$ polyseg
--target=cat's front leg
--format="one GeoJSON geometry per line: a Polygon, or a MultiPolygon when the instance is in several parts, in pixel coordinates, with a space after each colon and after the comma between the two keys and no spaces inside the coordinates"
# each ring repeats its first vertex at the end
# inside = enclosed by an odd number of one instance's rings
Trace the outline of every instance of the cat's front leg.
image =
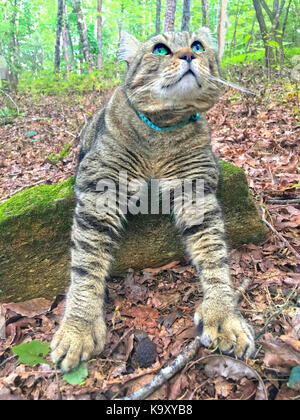
{"type": "Polygon", "coordinates": [[[75,211],[72,230],[71,267],[71,284],[67,296],[66,307],[63,319],[60,326],[51,343],[52,357],[53,362],[61,361],[62,370],[67,371],[77,366],[80,361],[85,361],[98,354],[103,350],[106,339],[106,327],[103,315],[103,304],[105,289],[105,279],[108,273],[111,262],[111,251],[115,244],[121,225],[121,216],[113,209],[109,209],[105,212],[99,213],[97,209],[97,200],[99,194],[92,192],[86,192],[78,199],[75,211]]]}
{"type": "Polygon", "coordinates": [[[202,214],[196,214],[195,202],[191,201],[177,217],[177,223],[182,231],[187,250],[201,277],[204,295],[203,303],[197,309],[194,317],[196,325],[202,330],[201,337],[202,344],[213,349],[218,346],[221,351],[227,354],[234,354],[240,358],[248,357],[252,355],[255,349],[253,329],[240,314],[237,301],[237,294],[231,280],[228,259],[228,253],[225,238],[224,224],[221,211],[215,194],[209,189],[204,195],[202,209],[202,214]]]}

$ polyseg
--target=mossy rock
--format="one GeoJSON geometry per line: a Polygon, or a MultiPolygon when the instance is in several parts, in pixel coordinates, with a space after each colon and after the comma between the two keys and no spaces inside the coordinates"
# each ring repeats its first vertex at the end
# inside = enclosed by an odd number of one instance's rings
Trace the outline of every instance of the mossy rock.
{"type": "MultiPolygon", "coordinates": [[[[41,296],[51,299],[58,294],[64,292],[69,281],[69,268],[70,258],[69,254],[70,232],[75,201],[73,193],[74,177],[58,184],[36,186],[15,195],[0,205],[0,301],[19,301],[41,296]]],[[[171,261],[184,259],[184,252],[180,237],[168,216],[158,215],[140,215],[129,217],[127,228],[123,235],[119,249],[116,253],[112,274],[124,274],[128,268],[141,269],[148,267],[158,267],[171,261]]],[[[218,193],[225,220],[228,242],[232,248],[248,243],[258,244],[265,239],[267,232],[258,215],[257,210],[249,190],[244,170],[220,160],[222,174],[218,193]]]]}

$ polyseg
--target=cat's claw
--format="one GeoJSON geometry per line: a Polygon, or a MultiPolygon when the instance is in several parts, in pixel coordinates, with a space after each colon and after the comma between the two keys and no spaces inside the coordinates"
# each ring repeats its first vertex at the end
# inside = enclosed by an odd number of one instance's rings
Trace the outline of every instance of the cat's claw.
{"type": "Polygon", "coordinates": [[[201,328],[201,332],[200,336],[201,342],[205,347],[213,349],[214,348],[219,349],[222,353],[235,356],[241,359],[253,356],[255,349],[254,333],[252,328],[240,314],[236,311],[221,309],[217,307],[213,309],[205,310],[204,305],[200,305],[197,309],[194,317],[195,325],[201,328]]]}
{"type": "Polygon", "coordinates": [[[78,323],[63,321],[59,329],[54,336],[50,346],[51,350],[51,358],[54,363],[57,363],[61,361],[60,368],[65,372],[75,368],[82,361],[87,361],[93,356],[100,354],[104,347],[106,335],[106,327],[102,318],[98,318],[88,329],[86,325],[78,323]]]}

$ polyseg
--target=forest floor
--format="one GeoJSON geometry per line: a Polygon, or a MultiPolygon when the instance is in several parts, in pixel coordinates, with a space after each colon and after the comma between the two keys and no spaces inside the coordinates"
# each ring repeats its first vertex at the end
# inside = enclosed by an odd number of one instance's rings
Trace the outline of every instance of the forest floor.
{"type": "MultiPolygon", "coordinates": [[[[227,400],[268,399],[300,399],[300,393],[287,386],[292,367],[300,365],[300,299],[300,263],[298,258],[300,251],[300,204],[293,200],[299,197],[300,169],[300,127],[296,117],[296,99],[290,87],[276,84],[269,87],[260,95],[254,98],[242,96],[231,90],[225,93],[220,102],[208,113],[213,135],[213,146],[217,156],[244,168],[257,205],[264,205],[266,218],[274,229],[286,239],[284,244],[271,229],[268,239],[260,246],[246,245],[231,251],[231,271],[235,285],[239,286],[245,277],[251,281],[241,300],[241,312],[254,325],[257,341],[257,349],[254,359],[245,360],[250,372],[246,374],[245,363],[234,359],[231,369],[211,368],[212,351],[201,348],[194,360],[150,397],[159,400],[190,400],[223,399],[227,400]]],[[[107,290],[106,317],[108,328],[107,344],[101,357],[88,362],[88,376],[81,385],[71,385],[50,365],[43,363],[33,367],[20,363],[12,351],[12,346],[33,340],[49,342],[56,328],[63,310],[64,296],[58,296],[53,303],[40,298],[34,302],[2,304],[2,313],[6,320],[6,339],[0,341],[0,399],[113,399],[132,393],[150,381],[160,369],[172,361],[195,336],[193,313],[202,296],[194,269],[187,263],[175,262],[167,266],[136,273],[130,271],[125,278],[110,278],[107,290]],[[151,340],[156,349],[151,348],[150,361],[139,356],[142,330],[147,344],[151,340]]],[[[21,190],[40,183],[53,183],[66,179],[74,173],[78,151],[78,135],[85,120],[110,96],[110,91],[100,94],[96,92],[81,96],[31,98],[25,95],[15,99],[23,115],[0,126],[0,202],[21,190]],[[61,160],[50,155],[60,153],[68,142],[72,151],[61,160]]]]}

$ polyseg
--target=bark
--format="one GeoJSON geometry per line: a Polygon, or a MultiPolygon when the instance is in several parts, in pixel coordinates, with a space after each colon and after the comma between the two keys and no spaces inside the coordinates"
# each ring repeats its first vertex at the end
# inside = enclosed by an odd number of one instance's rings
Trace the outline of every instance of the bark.
{"type": "Polygon", "coordinates": [[[82,0],[73,0],[74,10],[75,13],[77,18],[77,22],[80,39],[82,47],[83,55],[86,63],[88,67],[88,71],[91,72],[92,70],[92,58],[88,39],[87,28],[84,19],[82,7],[82,0]]]}
{"type": "Polygon", "coordinates": [[[99,50],[99,52],[97,58],[97,65],[98,69],[101,69],[102,67],[103,62],[102,61],[102,27],[102,0],[97,0],[97,39],[99,50]]]}
{"type": "Polygon", "coordinates": [[[235,23],[235,25],[233,37],[231,45],[231,55],[234,56],[235,54],[236,40],[236,36],[238,24],[238,22],[240,15],[240,7],[238,7],[235,23]]]}
{"type": "Polygon", "coordinates": [[[219,49],[218,51],[219,59],[221,59],[224,53],[225,49],[226,28],[225,23],[226,25],[226,15],[227,1],[229,0],[221,0],[220,10],[220,14],[219,33],[219,49]]]}
{"type": "Polygon", "coordinates": [[[251,36],[246,45],[245,50],[245,52],[246,54],[248,50],[249,52],[252,44],[254,34],[254,30],[256,21],[256,17],[255,15],[253,20],[250,34],[251,36]]]}
{"type": "Polygon", "coordinates": [[[164,24],[164,31],[167,32],[173,32],[174,30],[175,20],[176,4],[176,0],[167,0],[166,11],[165,19],[164,24]]]}
{"type": "Polygon", "coordinates": [[[293,0],[289,0],[288,6],[286,12],[283,24],[282,31],[282,37],[284,38],[286,28],[287,24],[288,18],[289,13],[292,1],[293,0]]]}
{"type": "Polygon", "coordinates": [[[66,19],[66,32],[68,45],[70,53],[71,61],[73,68],[74,66],[75,61],[74,50],[73,43],[72,41],[70,29],[68,21],[66,19]]]}
{"type": "Polygon", "coordinates": [[[18,14],[19,12],[18,5],[19,7],[18,0],[14,0],[13,5],[14,6],[11,20],[11,24],[12,30],[9,45],[10,43],[9,60],[9,82],[11,90],[17,90],[18,82],[18,73],[20,69],[19,56],[19,52],[18,29],[18,14]]]}
{"type": "Polygon", "coordinates": [[[191,9],[191,0],[184,0],[183,11],[182,22],[181,31],[188,31],[189,33],[190,27],[191,9]]]}
{"type": "Polygon", "coordinates": [[[208,27],[209,27],[209,5],[208,0],[202,0],[202,20],[203,26],[208,27]]]}
{"type": "Polygon", "coordinates": [[[64,57],[66,65],[66,70],[68,74],[70,71],[70,58],[68,41],[67,22],[67,18],[66,3],[67,2],[63,1],[63,27],[62,34],[64,53],[64,57]]]}
{"type": "Polygon", "coordinates": [[[156,35],[158,35],[161,31],[161,0],[156,0],[156,35]]]}
{"type": "Polygon", "coordinates": [[[260,30],[264,45],[265,49],[265,64],[267,68],[270,68],[272,64],[272,57],[273,59],[272,49],[268,44],[268,31],[265,20],[262,10],[262,6],[260,0],[253,0],[253,4],[256,12],[256,16],[259,24],[260,30]]]}
{"type": "Polygon", "coordinates": [[[61,44],[62,30],[63,22],[63,18],[64,0],[58,0],[57,20],[56,37],[55,52],[54,65],[54,69],[55,73],[59,73],[60,69],[60,60],[61,44]]]}
{"type": "Polygon", "coordinates": [[[280,19],[283,13],[284,7],[287,0],[274,0],[273,5],[273,10],[270,9],[265,0],[253,0],[253,4],[256,11],[256,15],[259,23],[261,33],[265,48],[265,64],[269,70],[274,62],[274,58],[273,49],[269,42],[274,41],[278,44],[278,48],[276,50],[276,54],[277,60],[281,60],[284,56],[283,39],[284,31],[290,7],[291,0],[288,5],[287,10],[283,24],[280,23],[280,19]],[[271,23],[271,28],[269,31],[263,13],[263,8],[266,13],[271,23]]]}

